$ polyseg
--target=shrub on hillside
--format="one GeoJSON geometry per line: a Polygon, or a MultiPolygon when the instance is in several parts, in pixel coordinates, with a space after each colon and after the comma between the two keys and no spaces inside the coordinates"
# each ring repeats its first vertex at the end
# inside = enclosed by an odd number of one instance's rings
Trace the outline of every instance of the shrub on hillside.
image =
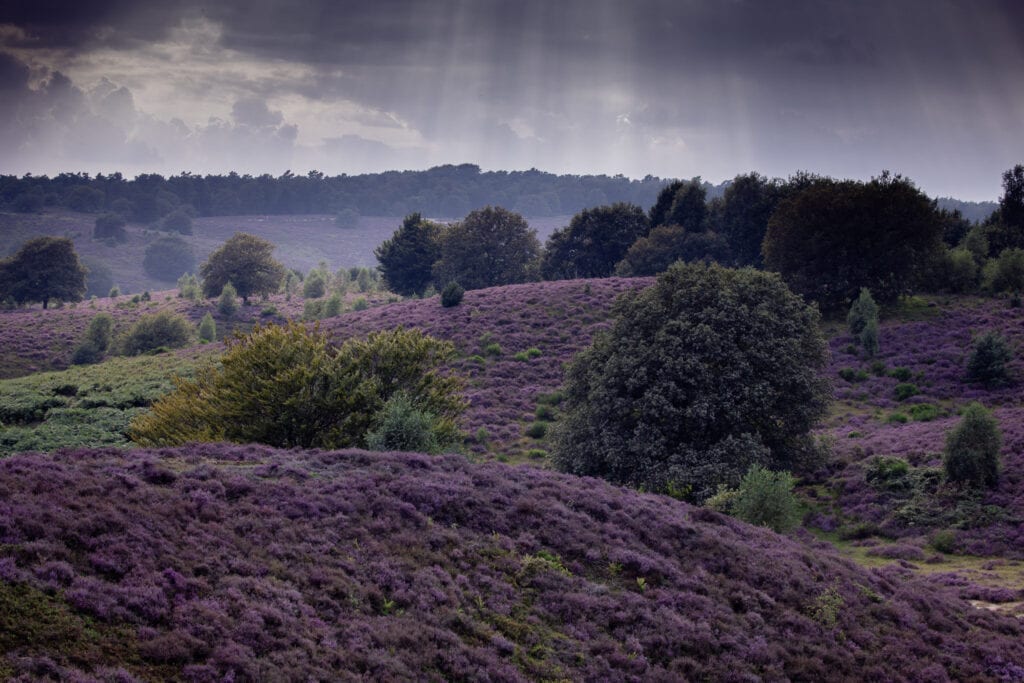
{"type": "Polygon", "coordinates": [[[445,229],[443,225],[423,219],[419,213],[414,213],[405,217],[402,224],[391,237],[376,248],[374,252],[379,264],[378,268],[388,288],[392,291],[403,296],[420,295],[430,286],[432,266],[441,256],[441,239],[445,229]]]}
{"type": "Polygon", "coordinates": [[[238,308],[237,293],[234,286],[231,282],[227,282],[223,287],[218,298],[218,310],[223,317],[230,318],[237,312],[238,308]]]}
{"type": "Polygon", "coordinates": [[[1017,248],[1005,249],[997,258],[989,260],[983,271],[984,285],[986,290],[997,293],[1002,292],[1021,293],[1024,289],[1024,249],[1017,248]]]}
{"type": "Polygon", "coordinates": [[[991,413],[979,403],[971,403],[964,409],[961,422],[948,434],[944,453],[943,466],[948,480],[976,488],[993,487],[999,482],[999,456],[1001,444],[1001,435],[997,421],[991,413]]]}
{"type": "Polygon", "coordinates": [[[201,290],[200,285],[196,276],[190,273],[186,272],[178,278],[177,283],[178,293],[178,297],[196,301],[200,298],[201,290]]]}
{"type": "Polygon", "coordinates": [[[1011,350],[1004,338],[998,332],[989,331],[979,337],[975,342],[967,364],[967,380],[980,383],[990,388],[1002,386],[1009,384],[1011,380],[1007,366],[1012,359],[1013,355],[1011,350]]]}
{"type": "Polygon", "coordinates": [[[690,489],[692,498],[704,499],[721,483],[736,485],[752,464],[765,464],[780,469],[799,467],[814,452],[808,430],[827,411],[829,384],[820,374],[829,354],[818,327],[818,314],[787,289],[777,275],[747,269],[731,270],[714,265],[675,264],[644,292],[621,299],[614,308],[616,322],[569,365],[565,390],[566,403],[560,423],[554,427],[553,463],[561,470],[659,491],[690,489]]]}
{"type": "Polygon", "coordinates": [[[861,288],[858,298],[854,300],[850,307],[847,317],[847,323],[851,335],[858,337],[870,321],[874,321],[877,325],[879,314],[878,306],[871,294],[870,290],[866,288],[861,288]]]}
{"type": "Polygon", "coordinates": [[[879,330],[877,318],[868,320],[860,332],[859,337],[860,343],[865,355],[869,358],[873,358],[878,354],[879,348],[879,330]]]}
{"type": "Polygon", "coordinates": [[[768,527],[779,533],[784,533],[794,528],[799,522],[799,503],[793,491],[794,479],[788,472],[773,472],[754,464],[745,475],[732,502],[732,509],[736,517],[751,524],[768,527]]]}
{"type": "Polygon", "coordinates": [[[163,348],[177,348],[185,346],[192,340],[192,325],[183,317],[167,311],[163,311],[159,313],[143,315],[127,332],[121,342],[121,349],[123,354],[131,356],[163,348]]]}
{"type": "Polygon", "coordinates": [[[208,311],[201,320],[198,327],[198,335],[200,342],[205,343],[211,342],[216,340],[216,324],[211,314],[208,311]]]}
{"type": "Polygon", "coordinates": [[[464,295],[464,290],[458,283],[453,281],[447,284],[442,291],[441,296],[441,303],[443,307],[453,307],[460,304],[464,295]]]}
{"type": "Polygon", "coordinates": [[[417,408],[407,394],[403,392],[391,396],[375,419],[376,426],[366,435],[366,445],[370,450],[383,451],[409,451],[427,453],[438,452],[444,444],[438,443],[438,436],[434,430],[435,418],[431,413],[417,408]]]}
{"type": "Polygon", "coordinates": [[[461,383],[456,377],[438,373],[439,366],[451,358],[455,347],[414,330],[399,329],[372,333],[365,339],[349,339],[339,347],[332,346],[321,332],[291,322],[285,326],[258,327],[249,335],[231,342],[218,367],[201,372],[193,382],[181,382],[176,391],[155,403],[151,412],[132,422],[131,439],[142,444],[167,445],[208,440],[255,442],[284,447],[365,447],[371,429],[380,428],[389,399],[404,392],[417,409],[433,416],[431,430],[438,444],[453,443],[459,435],[455,420],[465,406],[458,393],[461,383]]]}
{"type": "Polygon", "coordinates": [[[76,348],[72,357],[72,363],[76,365],[92,364],[100,361],[111,347],[113,338],[114,319],[109,313],[99,313],[91,319],[82,341],[76,348]]]}
{"type": "Polygon", "coordinates": [[[303,282],[303,297],[309,299],[314,299],[323,297],[326,292],[326,283],[323,273],[318,269],[312,269],[303,282]]]}

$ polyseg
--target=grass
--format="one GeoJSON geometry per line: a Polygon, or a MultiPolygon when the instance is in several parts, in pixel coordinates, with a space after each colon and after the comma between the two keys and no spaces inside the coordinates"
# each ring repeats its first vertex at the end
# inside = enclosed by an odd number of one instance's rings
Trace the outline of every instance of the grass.
{"type": "Polygon", "coordinates": [[[74,367],[64,371],[41,373],[21,378],[0,381],[0,456],[27,450],[48,451],[63,447],[88,446],[128,446],[129,442],[125,433],[131,419],[173,388],[173,377],[191,377],[206,357],[183,354],[163,354],[131,358],[116,357],[96,365],[74,367]]]}

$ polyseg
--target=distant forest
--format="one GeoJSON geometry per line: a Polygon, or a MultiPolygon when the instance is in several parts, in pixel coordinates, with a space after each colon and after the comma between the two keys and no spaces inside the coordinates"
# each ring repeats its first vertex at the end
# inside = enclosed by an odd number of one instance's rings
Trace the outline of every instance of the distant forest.
{"type": "MultiPolygon", "coordinates": [[[[637,181],[618,175],[558,175],[533,169],[526,171],[483,171],[475,164],[443,165],[424,171],[393,171],[372,174],[328,176],[314,170],[305,175],[284,174],[277,177],[269,175],[196,175],[188,173],[167,177],[148,173],[129,180],[120,174],[62,173],[53,177],[0,175],[0,210],[33,214],[51,206],[89,213],[114,211],[137,223],[152,223],[177,209],[198,216],[320,214],[350,213],[367,216],[404,216],[414,212],[438,218],[461,218],[474,209],[489,205],[505,207],[528,217],[572,215],[586,208],[624,201],[646,207],[653,204],[660,190],[672,180],[649,176],[637,181]]],[[[994,202],[965,202],[949,198],[939,198],[939,208],[958,209],[968,221],[984,220],[997,206],[994,202]]],[[[721,196],[731,180],[718,185],[702,182],[708,200],[721,196]]]]}

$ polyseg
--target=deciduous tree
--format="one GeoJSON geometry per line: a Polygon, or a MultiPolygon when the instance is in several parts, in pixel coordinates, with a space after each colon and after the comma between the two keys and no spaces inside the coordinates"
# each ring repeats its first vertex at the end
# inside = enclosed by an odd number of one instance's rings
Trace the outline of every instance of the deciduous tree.
{"type": "Polygon", "coordinates": [[[253,235],[239,232],[212,253],[200,269],[203,285],[204,295],[208,298],[219,296],[226,284],[231,283],[247,305],[249,296],[276,292],[285,274],[285,268],[271,257],[275,246],[268,241],[253,235]]]}
{"type": "Polygon", "coordinates": [[[0,299],[10,297],[17,304],[41,302],[45,310],[52,299],[69,302],[80,301],[86,291],[85,280],[87,272],[80,262],[71,240],[67,238],[40,237],[28,240],[13,256],[0,262],[0,299]]]}

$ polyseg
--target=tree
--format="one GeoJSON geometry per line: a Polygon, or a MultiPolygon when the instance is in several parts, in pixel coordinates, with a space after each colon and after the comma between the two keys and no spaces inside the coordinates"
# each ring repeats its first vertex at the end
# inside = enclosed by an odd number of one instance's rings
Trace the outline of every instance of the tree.
{"type": "Polygon", "coordinates": [[[284,276],[285,270],[283,266],[272,258],[274,244],[253,235],[238,232],[210,255],[200,269],[203,285],[204,296],[211,298],[219,295],[227,283],[231,282],[246,305],[249,296],[276,292],[284,276]]]}
{"type": "Polygon", "coordinates": [[[779,533],[784,533],[794,528],[800,522],[799,503],[793,491],[795,480],[789,472],[773,472],[758,465],[753,465],[743,478],[732,504],[736,516],[744,521],[757,526],[766,526],[779,533]]]}
{"type": "MultiPolygon", "coordinates": [[[[999,202],[999,215],[1002,222],[1007,226],[1014,229],[1020,238],[1024,238],[1024,165],[1018,164],[1003,174],[1003,183],[1004,193],[999,202]]],[[[1015,246],[1024,246],[1019,244],[1015,246]]]]}
{"type": "Polygon", "coordinates": [[[608,277],[633,243],[648,233],[649,223],[643,209],[634,204],[619,203],[584,210],[574,216],[567,227],[555,231],[546,244],[541,265],[541,275],[548,280],[580,278],[608,277]]]}
{"type": "Polygon", "coordinates": [[[969,381],[980,383],[989,388],[996,388],[1010,383],[1011,379],[1007,365],[1012,361],[1013,353],[1003,337],[998,332],[989,331],[979,337],[975,342],[967,363],[967,377],[969,381]]]}
{"type": "Polygon", "coordinates": [[[193,381],[181,381],[175,391],[153,404],[152,411],[137,418],[130,427],[131,439],[145,445],[176,445],[192,441],[225,440],[242,443],[255,442],[281,447],[325,448],[366,447],[369,433],[376,428],[390,429],[392,398],[403,394],[415,409],[432,416],[431,430],[437,443],[452,443],[459,433],[454,421],[466,406],[458,393],[461,383],[457,378],[437,371],[454,353],[454,347],[415,330],[400,329],[371,333],[365,340],[349,339],[339,347],[333,346],[321,331],[291,322],[285,326],[257,327],[250,335],[231,341],[218,366],[201,371],[193,381]]]}
{"type": "Polygon", "coordinates": [[[106,213],[96,217],[94,225],[94,238],[99,239],[111,239],[117,242],[123,242],[128,238],[125,230],[126,222],[124,218],[119,214],[115,213],[106,213]]]}
{"type": "Polygon", "coordinates": [[[868,287],[879,303],[892,303],[901,295],[911,292],[941,249],[942,224],[937,213],[936,204],[906,179],[884,173],[868,183],[817,179],[796,195],[781,202],[770,220],[764,243],[765,264],[768,268],[779,273],[793,291],[819,303],[824,311],[836,311],[848,306],[861,287],[868,287]]]}
{"type": "Polygon", "coordinates": [[[675,181],[662,189],[650,211],[650,224],[651,228],[663,225],[678,225],[692,232],[704,231],[704,223],[707,216],[706,192],[698,177],[688,181],[675,181]]]}
{"type": "Polygon", "coordinates": [[[865,288],[861,288],[859,296],[851,305],[847,317],[848,328],[852,336],[858,336],[871,321],[874,321],[877,327],[879,313],[879,309],[869,289],[865,288]]]}
{"type": "Polygon", "coordinates": [[[1002,251],[998,256],[988,261],[983,270],[984,289],[993,292],[1002,292],[1019,293],[1024,292],[1024,249],[1016,248],[1009,248],[1002,251]]]}
{"type": "Polygon", "coordinates": [[[303,283],[303,297],[309,299],[322,298],[326,293],[327,287],[323,271],[319,269],[312,269],[306,277],[303,283]]]}
{"type": "Polygon", "coordinates": [[[195,266],[195,258],[191,248],[186,241],[176,236],[166,236],[156,240],[147,247],[144,253],[143,269],[150,277],[165,282],[176,282],[182,275],[193,271],[195,266]]]}
{"type": "Polygon", "coordinates": [[[778,276],[749,269],[731,270],[712,264],[674,264],[651,288],[618,301],[613,326],[573,360],[567,371],[563,416],[553,433],[553,461],[559,469],[581,475],[602,476],[614,482],[659,491],[681,491],[698,500],[712,494],[718,484],[735,485],[753,463],[786,470],[802,466],[813,451],[808,430],[827,411],[829,384],[820,372],[827,360],[827,347],[818,328],[818,313],[789,291],[778,276]]]}
{"type": "Polygon", "coordinates": [[[727,257],[728,247],[724,239],[713,232],[689,232],[680,225],[663,225],[652,229],[648,235],[640,238],[629,248],[626,254],[616,267],[615,274],[630,277],[658,275],[676,261],[722,261],[727,257]]]}
{"type": "Polygon", "coordinates": [[[426,220],[417,212],[405,217],[401,226],[395,231],[390,239],[386,240],[376,248],[374,252],[379,264],[378,269],[382,275],[388,289],[403,296],[420,295],[430,286],[433,265],[441,257],[441,238],[444,226],[426,220]]]}
{"type": "Polygon", "coordinates": [[[787,191],[787,186],[776,180],[770,180],[756,173],[736,176],[726,188],[721,201],[713,205],[711,215],[712,228],[723,236],[737,265],[752,265],[758,267],[763,265],[761,248],[771,215],[787,191]]]}
{"type": "Polygon", "coordinates": [[[943,466],[947,479],[974,488],[994,487],[998,483],[1000,466],[1001,433],[996,419],[985,407],[978,403],[971,403],[963,410],[961,422],[948,434],[944,453],[943,466]]]}
{"type": "Polygon", "coordinates": [[[42,302],[44,310],[51,299],[72,302],[81,300],[86,290],[85,281],[87,272],[80,262],[71,240],[67,238],[40,237],[27,240],[12,257],[0,261],[0,300],[9,297],[17,304],[42,302]]]}
{"type": "Polygon", "coordinates": [[[457,281],[467,290],[525,282],[535,279],[535,268],[540,255],[540,246],[535,233],[521,215],[499,207],[488,207],[472,212],[462,221],[450,227],[442,237],[440,260],[434,264],[433,275],[436,286],[441,290],[448,282],[457,281]]]}

